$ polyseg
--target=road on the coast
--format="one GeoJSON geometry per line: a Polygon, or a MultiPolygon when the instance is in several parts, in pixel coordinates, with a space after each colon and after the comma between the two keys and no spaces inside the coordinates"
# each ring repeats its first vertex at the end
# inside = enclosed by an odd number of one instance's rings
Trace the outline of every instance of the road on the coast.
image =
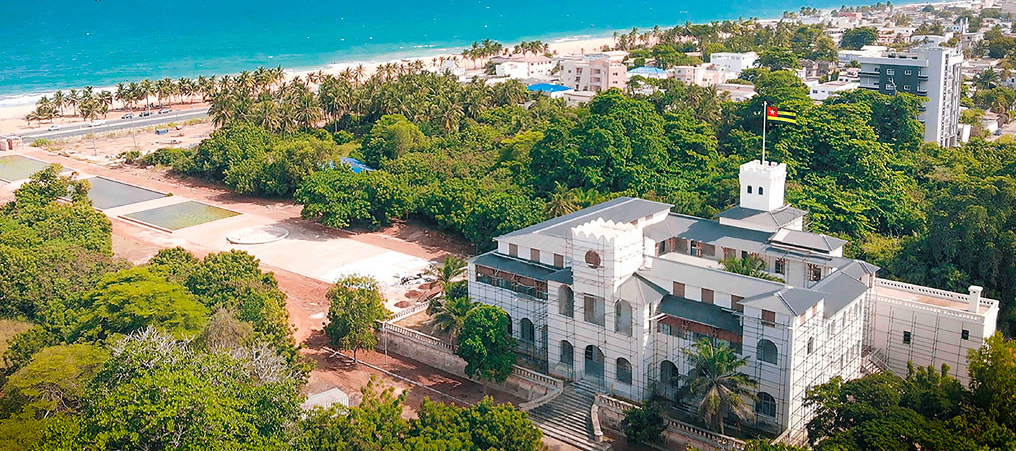
{"type": "Polygon", "coordinates": [[[50,131],[46,130],[34,131],[21,135],[26,142],[30,142],[36,139],[59,139],[91,134],[99,134],[133,128],[142,128],[174,122],[179,122],[207,116],[208,108],[204,107],[191,110],[178,110],[162,114],[152,111],[152,115],[147,117],[138,117],[139,112],[134,112],[134,119],[108,119],[104,125],[90,126],[90,122],[85,122],[78,124],[62,126],[60,130],[50,131]]]}

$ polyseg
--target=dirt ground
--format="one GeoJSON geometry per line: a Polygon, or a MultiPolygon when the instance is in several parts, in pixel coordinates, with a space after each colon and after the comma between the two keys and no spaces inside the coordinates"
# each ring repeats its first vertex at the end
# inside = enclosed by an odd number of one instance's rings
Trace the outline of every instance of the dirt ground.
{"type": "Polygon", "coordinates": [[[169,134],[159,135],[155,134],[155,126],[137,129],[132,131],[122,130],[94,136],[88,135],[57,140],[44,147],[49,151],[66,155],[73,158],[105,166],[116,164],[119,155],[124,152],[135,150],[145,154],[161,148],[189,148],[195,146],[208,137],[213,130],[212,124],[206,119],[197,123],[181,123],[170,129],[169,134]]]}

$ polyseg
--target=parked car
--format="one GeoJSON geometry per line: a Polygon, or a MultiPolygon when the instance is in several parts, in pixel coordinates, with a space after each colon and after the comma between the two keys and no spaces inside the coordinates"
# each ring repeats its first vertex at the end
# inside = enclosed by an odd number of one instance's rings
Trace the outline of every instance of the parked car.
{"type": "Polygon", "coordinates": [[[48,129],[48,131],[56,131],[61,129],[62,128],[61,126],[57,124],[52,124],[48,129]]]}
{"type": "Polygon", "coordinates": [[[132,113],[127,113],[122,116],[121,119],[130,119],[134,118],[134,114],[132,113]]]}
{"type": "Polygon", "coordinates": [[[143,112],[138,113],[138,117],[147,117],[152,115],[152,113],[147,111],[143,112]]]}
{"type": "Polygon", "coordinates": [[[163,114],[170,113],[171,111],[170,109],[166,108],[162,109],[161,108],[158,112],[158,114],[163,114]]]}
{"type": "Polygon", "coordinates": [[[96,127],[101,126],[106,124],[106,121],[104,120],[94,120],[88,125],[91,127],[96,127]]]}

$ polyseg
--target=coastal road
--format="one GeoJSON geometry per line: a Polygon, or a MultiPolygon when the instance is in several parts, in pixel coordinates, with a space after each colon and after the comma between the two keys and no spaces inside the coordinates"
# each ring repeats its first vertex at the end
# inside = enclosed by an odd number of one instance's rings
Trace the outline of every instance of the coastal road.
{"type": "Polygon", "coordinates": [[[137,117],[138,111],[133,119],[108,119],[104,125],[92,127],[86,122],[78,124],[62,126],[61,130],[51,131],[43,130],[26,133],[22,135],[26,143],[36,139],[59,139],[96,133],[105,133],[132,128],[139,128],[165,124],[171,122],[179,122],[207,116],[208,108],[204,107],[191,110],[177,110],[169,113],[159,114],[153,110],[151,117],[137,117]]]}

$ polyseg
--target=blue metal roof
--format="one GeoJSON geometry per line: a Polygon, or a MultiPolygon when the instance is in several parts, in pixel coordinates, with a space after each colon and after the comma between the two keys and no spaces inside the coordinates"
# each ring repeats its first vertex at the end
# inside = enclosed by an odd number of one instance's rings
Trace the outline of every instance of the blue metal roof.
{"type": "Polygon", "coordinates": [[[537,91],[549,93],[559,92],[568,90],[572,89],[565,86],[556,84],[542,83],[530,85],[526,88],[530,91],[537,91]]]}

